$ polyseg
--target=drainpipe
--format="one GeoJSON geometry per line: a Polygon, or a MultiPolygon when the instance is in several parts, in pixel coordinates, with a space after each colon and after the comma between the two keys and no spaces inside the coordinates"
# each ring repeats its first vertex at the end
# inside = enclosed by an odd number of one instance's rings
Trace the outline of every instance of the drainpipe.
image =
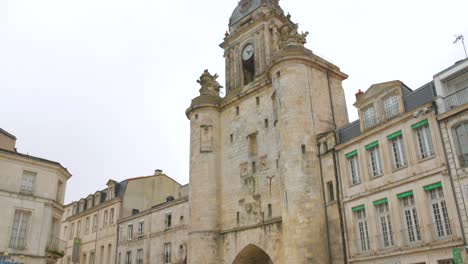
{"type": "Polygon", "coordinates": [[[319,162],[320,178],[321,176],[322,192],[323,202],[325,217],[326,233],[327,237],[328,253],[328,263],[331,263],[331,251],[330,238],[328,222],[328,217],[326,200],[325,191],[324,181],[323,172],[322,161],[320,151],[320,143],[317,143],[317,147],[319,162]]]}
{"type": "MultiPolygon", "coordinates": [[[[345,225],[341,203],[342,190],[340,176],[339,178],[338,171],[338,166],[337,153],[335,148],[334,146],[332,150],[334,169],[335,176],[337,195],[337,203],[339,214],[341,232],[341,236],[343,248],[344,264],[348,263],[346,245],[345,225]]],[[[335,134],[335,142],[337,142],[336,132],[335,134]]]]}

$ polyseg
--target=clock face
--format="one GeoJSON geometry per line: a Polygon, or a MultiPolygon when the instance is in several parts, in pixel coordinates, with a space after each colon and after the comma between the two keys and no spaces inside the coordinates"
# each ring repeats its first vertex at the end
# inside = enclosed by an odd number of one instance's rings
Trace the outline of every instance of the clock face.
{"type": "Polygon", "coordinates": [[[244,49],[242,53],[242,58],[245,62],[246,61],[253,57],[254,53],[254,46],[252,44],[248,44],[244,49]]]}

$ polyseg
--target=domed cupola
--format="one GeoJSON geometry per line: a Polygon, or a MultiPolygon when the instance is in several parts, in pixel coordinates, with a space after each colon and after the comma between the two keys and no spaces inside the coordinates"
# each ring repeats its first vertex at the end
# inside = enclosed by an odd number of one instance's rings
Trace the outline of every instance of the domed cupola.
{"type": "Polygon", "coordinates": [[[278,4],[279,0],[241,0],[238,5],[235,9],[230,19],[229,24],[230,28],[232,26],[243,19],[251,14],[256,10],[262,7],[272,7],[276,8],[281,9],[278,4]]]}

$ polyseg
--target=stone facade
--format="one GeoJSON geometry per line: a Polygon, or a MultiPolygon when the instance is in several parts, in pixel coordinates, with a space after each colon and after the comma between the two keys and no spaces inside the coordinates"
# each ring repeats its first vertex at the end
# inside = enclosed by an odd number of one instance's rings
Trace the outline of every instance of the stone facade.
{"type": "Polygon", "coordinates": [[[2,221],[0,221],[0,260],[15,261],[19,263],[38,264],[55,263],[56,259],[60,258],[64,250],[64,242],[59,237],[60,220],[64,211],[64,199],[66,182],[72,175],[59,163],[23,154],[16,151],[15,144],[16,138],[0,128],[0,208],[2,208],[2,221]]]}
{"type": "Polygon", "coordinates": [[[119,183],[112,180],[108,181],[106,190],[102,190],[70,204],[66,206],[66,214],[62,217],[61,230],[62,240],[66,241],[66,245],[65,256],[58,262],[61,264],[78,263],[82,264],[115,263],[116,258],[118,235],[118,226],[117,222],[122,219],[148,209],[157,204],[163,203],[169,197],[178,197],[180,190],[180,184],[170,178],[157,169],[155,175],[151,176],[128,179],[119,183]]]}

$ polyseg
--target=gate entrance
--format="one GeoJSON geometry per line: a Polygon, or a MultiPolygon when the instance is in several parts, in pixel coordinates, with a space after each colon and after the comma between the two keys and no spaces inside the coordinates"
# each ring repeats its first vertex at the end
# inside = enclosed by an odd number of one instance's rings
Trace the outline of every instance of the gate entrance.
{"type": "Polygon", "coordinates": [[[270,257],[269,258],[268,254],[258,247],[254,245],[249,245],[243,249],[234,260],[233,264],[274,264],[270,257]]]}

